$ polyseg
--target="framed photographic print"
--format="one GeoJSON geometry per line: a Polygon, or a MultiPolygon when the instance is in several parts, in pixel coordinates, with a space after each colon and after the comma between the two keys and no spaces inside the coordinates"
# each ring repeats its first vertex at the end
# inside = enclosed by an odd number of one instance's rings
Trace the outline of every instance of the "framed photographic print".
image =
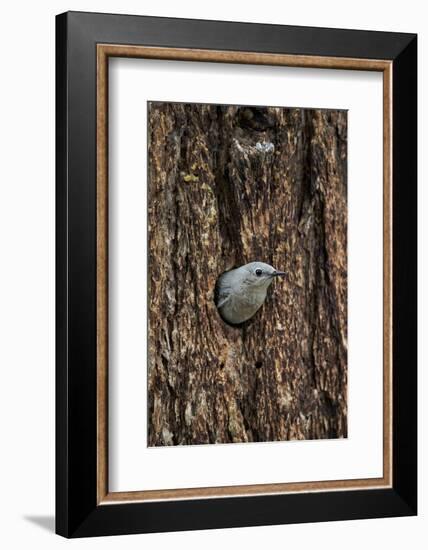
{"type": "Polygon", "coordinates": [[[415,515],[417,510],[416,435],[416,35],[408,34],[69,12],[57,16],[57,496],[57,533],[70,537],[415,515]]]}

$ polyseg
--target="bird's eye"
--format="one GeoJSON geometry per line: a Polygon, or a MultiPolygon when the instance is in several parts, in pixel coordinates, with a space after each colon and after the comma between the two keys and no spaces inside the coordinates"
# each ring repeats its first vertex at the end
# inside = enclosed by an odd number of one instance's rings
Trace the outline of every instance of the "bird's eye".
{"type": "Polygon", "coordinates": [[[262,274],[262,270],[259,268],[255,270],[255,272],[256,276],[260,277],[262,274]]]}

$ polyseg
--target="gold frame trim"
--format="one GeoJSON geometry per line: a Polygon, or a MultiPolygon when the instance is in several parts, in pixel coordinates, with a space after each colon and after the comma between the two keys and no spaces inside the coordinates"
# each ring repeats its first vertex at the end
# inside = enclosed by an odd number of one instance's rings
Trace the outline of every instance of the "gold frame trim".
{"type": "Polygon", "coordinates": [[[392,422],[393,418],[392,387],[392,61],[329,57],[193,49],[98,44],[97,49],[97,505],[104,505],[112,503],[149,501],[174,499],[209,498],[284,493],[387,488],[392,486],[392,422]],[[269,65],[299,67],[377,71],[383,73],[383,381],[383,477],[379,478],[233,486],[120,492],[109,492],[108,485],[108,236],[108,57],[125,57],[155,59],[269,65]]]}

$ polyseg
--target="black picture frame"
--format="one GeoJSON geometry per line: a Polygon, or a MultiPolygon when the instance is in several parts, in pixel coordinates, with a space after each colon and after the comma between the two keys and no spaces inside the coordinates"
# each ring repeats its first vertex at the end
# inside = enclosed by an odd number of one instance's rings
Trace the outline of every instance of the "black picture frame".
{"type": "Polygon", "coordinates": [[[408,34],[179,19],[69,12],[56,17],[56,409],[56,533],[66,537],[76,537],[311,522],[415,515],[417,511],[417,153],[417,35],[408,34]],[[96,270],[96,174],[97,168],[96,67],[96,47],[99,43],[316,56],[327,56],[392,61],[393,97],[392,122],[393,133],[392,196],[393,229],[392,234],[392,323],[393,479],[391,488],[333,491],[166,501],[97,504],[97,473],[96,270]]]}

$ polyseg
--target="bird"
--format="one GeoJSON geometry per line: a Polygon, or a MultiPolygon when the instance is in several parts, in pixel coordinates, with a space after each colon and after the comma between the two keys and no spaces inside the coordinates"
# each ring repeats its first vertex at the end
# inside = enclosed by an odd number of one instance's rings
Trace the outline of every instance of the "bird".
{"type": "Polygon", "coordinates": [[[225,272],[218,278],[216,286],[216,306],[223,320],[232,325],[238,325],[252,318],[264,303],[267,295],[267,290],[275,277],[287,275],[286,273],[278,270],[266,263],[255,261],[225,272]]]}

